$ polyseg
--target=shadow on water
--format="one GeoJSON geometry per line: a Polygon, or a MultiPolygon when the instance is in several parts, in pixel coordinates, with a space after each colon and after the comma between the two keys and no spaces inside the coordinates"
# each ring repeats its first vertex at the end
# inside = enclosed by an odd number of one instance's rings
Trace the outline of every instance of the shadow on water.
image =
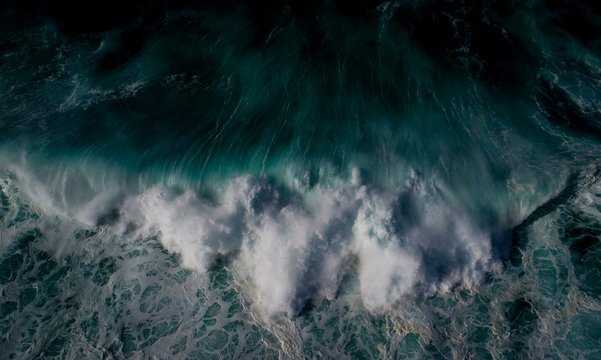
{"type": "Polygon", "coordinates": [[[493,251],[496,258],[516,267],[521,265],[522,261],[522,256],[521,251],[527,247],[528,243],[528,227],[540,219],[544,217],[573,200],[583,188],[590,179],[598,177],[601,173],[601,168],[597,167],[590,173],[571,172],[563,188],[557,195],[538,207],[519,224],[513,228],[498,232],[492,234],[491,239],[493,251]]]}

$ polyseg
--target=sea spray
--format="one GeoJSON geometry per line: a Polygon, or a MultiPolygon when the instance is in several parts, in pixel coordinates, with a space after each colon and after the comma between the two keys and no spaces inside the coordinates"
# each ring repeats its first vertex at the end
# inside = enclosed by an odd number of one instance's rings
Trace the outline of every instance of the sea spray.
{"type": "Polygon", "coordinates": [[[176,3],[78,5],[13,3],[2,5],[0,55],[0,352],[10,358],[441,358],[594,358],[599,356],[600,292],[599,86],[598,11],[592,2],[534,1],[524,4],[494,1],[479,3],[426,1],[302,3],[284,2],[198,4],[176,3]]]}

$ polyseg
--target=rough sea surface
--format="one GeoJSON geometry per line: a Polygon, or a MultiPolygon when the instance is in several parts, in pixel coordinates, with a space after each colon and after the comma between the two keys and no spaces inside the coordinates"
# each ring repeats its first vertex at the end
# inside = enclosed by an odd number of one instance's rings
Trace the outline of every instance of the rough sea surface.
{"type": "Polygon", "coordinates": [[[518,0],[274,1],[241,2],[226,0],[215,2],[111,1],[73,5],[62,2],[13,1],[0,6],[0,359],[601,359],[601,6],[594,0],[518,0]]]}

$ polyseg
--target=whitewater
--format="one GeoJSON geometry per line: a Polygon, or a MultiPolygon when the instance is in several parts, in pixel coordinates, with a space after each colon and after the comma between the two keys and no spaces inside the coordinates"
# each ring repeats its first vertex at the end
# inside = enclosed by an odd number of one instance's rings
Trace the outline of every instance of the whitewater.
{"type": "Polygon", "coordinates": [[[601,12],[593,2],[544,1],[471,3],[466,1],[327,2],[319,5],[292,2],[154,3],[125,6],[115,3],[69,7],[60,3],[3,5],[0,23],[0,324],[0,358],[132,359],[423,359],[590,359],[601,358],[601,51],[598,40],[601,12]]]}

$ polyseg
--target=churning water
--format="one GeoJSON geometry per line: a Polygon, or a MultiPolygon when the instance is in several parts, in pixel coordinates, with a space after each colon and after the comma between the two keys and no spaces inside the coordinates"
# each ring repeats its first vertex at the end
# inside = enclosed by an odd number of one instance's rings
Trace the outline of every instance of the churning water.
{"type": "Polygon", "coordinates": [[[601,10],[595,1],[445,1],[415,0],[347,2],[333,0],[314,5],[290,0],[248,3],[109,3],[72,5],[19,2],[1,7],[0,72],[0,357],[11,359],[55,358],[282,359],[310,358],[601,359],[601,10]]]}

